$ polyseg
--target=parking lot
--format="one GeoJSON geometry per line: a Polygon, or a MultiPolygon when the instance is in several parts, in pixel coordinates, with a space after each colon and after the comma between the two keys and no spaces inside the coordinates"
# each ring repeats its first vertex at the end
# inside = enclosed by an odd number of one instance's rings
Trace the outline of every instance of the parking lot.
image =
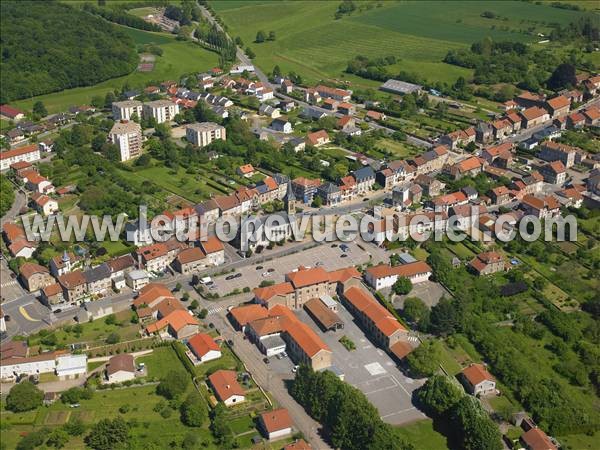
{"type": "MultiPolygon", "coordinates": [[[[284,281],[285,274],[295,269],[299,266],[314,267],[320,264],[327,270],[332,270],[366,263],[372,258],[374,263],[388,261],[389,257],[384,249],[379,248],[372,244],[354,242],[346,244],[348,248],[347,252],[342,251],[338,243],[333,244],[327,243],[286,256],[280,257],[275,260],[239,268],[233,273],[214,278],[215,287],[210,291],[222,296],[231,292],[236,289],[243,290],[244,287],[255,288],[264,280],[270,280],[276,283],[284,281]],[[240,277],[227,280],[227,278],[237,273],[241,273],[240,277]],[[358,245],[363,246],[362,250],[358,245]]],[[[265,250],[267,257],[269,250],[265,250]]]]}
{"type": "MultiPolygon", "coordinates": [[[[427,281],[413,285],[413,288],[408,295],[396,295],[393,300],[394,306],[398,309],[402,309],[404,304],[404,300],[409,297],[416,297],[420,299],[430,308],[436,305],[443,296],[446,295],[450,296],[448,292],[438,283],[428,280],[427,281]]],[[[389,292],[382,291],[386,294],[389,292]]]]}
{"type": "MultiPolygon", "coordinates": [[[[338,314],[344,323],[344,329],[333,332],[323,333],[304,310],[296,311],[301,320],[312,328],[333,351],[333,365],[344,374],[344,380],[362,391],[373,405],[377,408],[382,419],[389,424],[399,425],[425,418],[424,414],[417,409],[412,402],[413,392],[422,385],[424,381],[411,379],[403,374],[398,368],[395,362],[381,349],[373,345],[354,321],[353,316],[340,304],[338,314]],[[338,341],[344,335],[354,342],[356,349],[348,352],[338,341]]],[[[277,360],[278,365],[282,362],[277,360]]]]}
{"type": "Polygon", "coordinates": [[[12,300],[20,297],[26,293],[21,287],[14,273],[10,270],[6,264],[6,260],[2,259],[0,262],[0,290],[2,298],[6,300],[12,300]]]}

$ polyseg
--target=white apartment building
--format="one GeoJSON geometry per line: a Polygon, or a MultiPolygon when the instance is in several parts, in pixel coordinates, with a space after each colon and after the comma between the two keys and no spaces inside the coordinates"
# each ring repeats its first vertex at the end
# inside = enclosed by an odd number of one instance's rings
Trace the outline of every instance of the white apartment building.
{"type": "Polygon", "coordinates": [[[120,161],[127,161],[140,155],[142,150],[142,142],[143,142],[141,126],[137,123],[132,121],[122,121],[114,124],[109,134],[110,141],[118,146],[120,150],[120,161]]]}
{"type": "Polygon", "coordinates": [[[12,164],[23,161],[28,162],[33,162],[38,161],[41,157],[39,148],[37,144],[33,144],[27,146],[15,148],[13,149],[0,152],[0,170],[7,170],[10,166],[12,164]]]}
{"type": "Polygon", "coordinates": [[[186,127],[186,137],[189,142],[196,146],[201,147],[207,146],[214,140],[226,140],[226,128],[220,125],[212,122],[204,122],[202,123],[195,123],[191,124],[186,127]]]}
{"type": "Polygon", "coordinates": [[[142,102],[135,100],[125,100],[127,101],[115,102],[112,103],[112,108],[113,118],[115,121],[126,120],[133,120],[132,116],[136,115],[140,120],[142,116],[142,109],[143,105],[142,102]]]}
{"type": "Polygon", "coordinates": [[[156,119],[157,123],[162,123],[172,121],[175,116],[179,113],[179,105],[168,100],[158,100],[154,101],[148,102],[143,105],[143,116],[148,119],[152,118],[156,119]]]}

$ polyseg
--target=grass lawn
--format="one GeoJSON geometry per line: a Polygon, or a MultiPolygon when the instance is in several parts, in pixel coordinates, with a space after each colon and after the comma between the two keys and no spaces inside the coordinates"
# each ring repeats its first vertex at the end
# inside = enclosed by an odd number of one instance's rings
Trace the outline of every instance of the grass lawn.
{"type": "Polygon", "coordinates": [[[445,342],[441,347],[442,350],[441,353],[440,363],[449,375],[455,375],[461,371],[462,367],[457,360],[455,352],[453,352],[445,342]]]}
{"type": "Polygon", "coordinates": [[[426,261],[426,260],[429,255],[429,253],[424,249],[420,247],[418,247],[413,250],[411,250],[412,255],[418,260],[422,261],[426,261]]]}
{"type": "Polygon", "coordinates": [[[175,352],[169,345],[165,347],[161,347],[155,348],[151,354],[136,359],[136,364],[145,363],[148,373],[148,378],[159,379],[163,377],[173,370],[184,370],[181,362],[175,352]]]}
{"type": "Polygon", "coordinates": [[[460,76],[470,77],[471,71],[445,64],[442,60],[448,50],[466,47],[488,35],[497,40],[504,40],[532,42],[536,40],[535,32],[549,30],[545,22],[569,23],[582,14],[524,2],[428,2],[426,6],[421,2],[383,2],[360,5],[364,9],[338,20],[333,19],[338,2],[241,2],[217,0],[210,3],[227,24],[232,35],[239,36],[257,55],[255,62],[265,70],[270,72],[276,63],[284,72],[295,71],[311,83],[323,79],[350,81],[352,87],[366,88],[379,85],[371,80],[363,80],[343,73],[348,61],[358,55],[377,57],[392,55],[399,59],[398,66],[410,72],[415,72],[431,81],[453,82],[460,76]],[[253,42],[258,30],[275,31],[276,40],[259,44],[253,42]],[[499,17],[495,19],[483,19],[480,14],[485,10],[493,10],[499,17]],[[535,31],[532,35],[520,32],[534,26],[535,31]]]}
{"type": "Polygon", "coordinates": [[[584,450],[594,450],[598,448],[598,432],[594,436],[590,436],[583,434],[577,434],[565,436],[558,436],[557,439],[562,445],[563,447],[567,447],[571,449],[584,450]]]}
{"type": "Polygon", "coordinates": [[[402,438],[413,445],[415,449],[440,450],[448,449],[447,440],[445,436],[434,430],[432,419],[427,419],[396,428],[402,438]]]}
{"type": "Polygon", "coordinates": [[[237,370],[241,370],[241,363],[237,357],[236,357],[226,344],[222,344],[221,349],[222,357],[218,359],[197,365],[195,368],[196,373],[199,379],[205,378],[206,376],[220,369],[237,370]]]}
{"type": "Polygon", "coordinates": [[[111,79],[92,86],[75,88],[18,101],[13,103],[15,107],[27,110],[31,110],[34,103],[39,100],[43,102],[50,113],[66,111],[69,106],[89,103],[92,97],[99,95],[103,96],[109,91],[120,89],[127,83],[132,87],[143,87],[151,82],[159,82],[169,79],[178,80],[180,76],[186,73],[204,71],[218,64],[218,55],[205,49],[191,42],[176,41],[173,36],[161,33],[155,33],[123,27],[127,33],[131,35],[137,44],[141,44],[153,42],[161,46],[164,52],[162,56],[156,58],[156,63],[153,71],[145,73],[135,71],[127,75],[111,79]]]}
{"type": "Polygon", "coordinates": [[[377,141],[377,145],[387,151],[392,153],[394,157],[400,158],[404,158],[412,156],[419,153],[418,150],[401,142],[396,141],[392,139],[383,138],[377,141]]]}

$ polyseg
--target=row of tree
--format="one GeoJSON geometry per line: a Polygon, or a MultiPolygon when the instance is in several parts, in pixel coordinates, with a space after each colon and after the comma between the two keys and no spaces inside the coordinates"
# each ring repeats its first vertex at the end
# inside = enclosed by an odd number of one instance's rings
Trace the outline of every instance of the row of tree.
{"type": "Polygon", "coordinates": [[[315,372],[306,366],[300,366],[290,391],[295,400],[303,406],[310,416],[322,424],[333,446],[342,450],[389,450],[412,449],[411,445],[405,443],[398,435],[395,429],[381,420],[377,409],[373,406],[362,392],[339,379],[336,375],[329,371],[315,372]]]}

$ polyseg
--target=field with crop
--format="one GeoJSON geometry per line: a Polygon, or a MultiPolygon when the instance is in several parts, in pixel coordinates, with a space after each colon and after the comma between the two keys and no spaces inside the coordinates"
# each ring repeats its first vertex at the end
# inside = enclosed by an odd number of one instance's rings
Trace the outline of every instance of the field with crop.
{"type": "Polygon", "coordinates": [[[393,55],[401,60],[393,69],[415,72],[431,81],[453,82],[459,76],[470,77],[471,71],[441,62],[448,50],[467,46],[486,36],[499,40],[535,42],[539,32],[547,32],[550,21],[565,24],[577,18],[582,13],[523,2],[466,2],[421,1],[364,3],[364,9],[338,20],[333,19],[338,2],[248,2],[216,0],[209,2],[226,23],[232,36],[239,36],[256,54],[256,63],[269,72],[276,63],[285,71],[296,71],[311,82],[321,79],[343,79],[358,87],[372,87],[375,83],[342,73],[349,59],[359,54],[374,57],[393,55]],[[258,30],[275,32],[277,40],[258,44],[253,42],[258,30]],[[481,16],[484,11],[492,11],[496,18],[486,19],[481,16]]]}
{"type": "Polygon", "coordinates": [[[153,71],[144,73],[136,71],[122,77],[114,78],[92,86],[71,89],[14,102],[15,107],[30,110],[35,102],[39,100],[43,102],[50,113],[67,110],[69,106],[89,103],[93,96],[103,96],[108,92],[116,89],[120,90],[126,84],[132,88],[139,87],[144,87],[151,82],[160,82],[169,79],[177,79],[184,74],[206,70],[216,65],[218,60],[218,55],[205,49],[191,42],[176,41],[174,36],[162,33],[154,33],[130,28],[122,27],[134,40],[137,45],[154,43],[163,49],[163,55],[156,58],[156,63],[153,71]]]}

